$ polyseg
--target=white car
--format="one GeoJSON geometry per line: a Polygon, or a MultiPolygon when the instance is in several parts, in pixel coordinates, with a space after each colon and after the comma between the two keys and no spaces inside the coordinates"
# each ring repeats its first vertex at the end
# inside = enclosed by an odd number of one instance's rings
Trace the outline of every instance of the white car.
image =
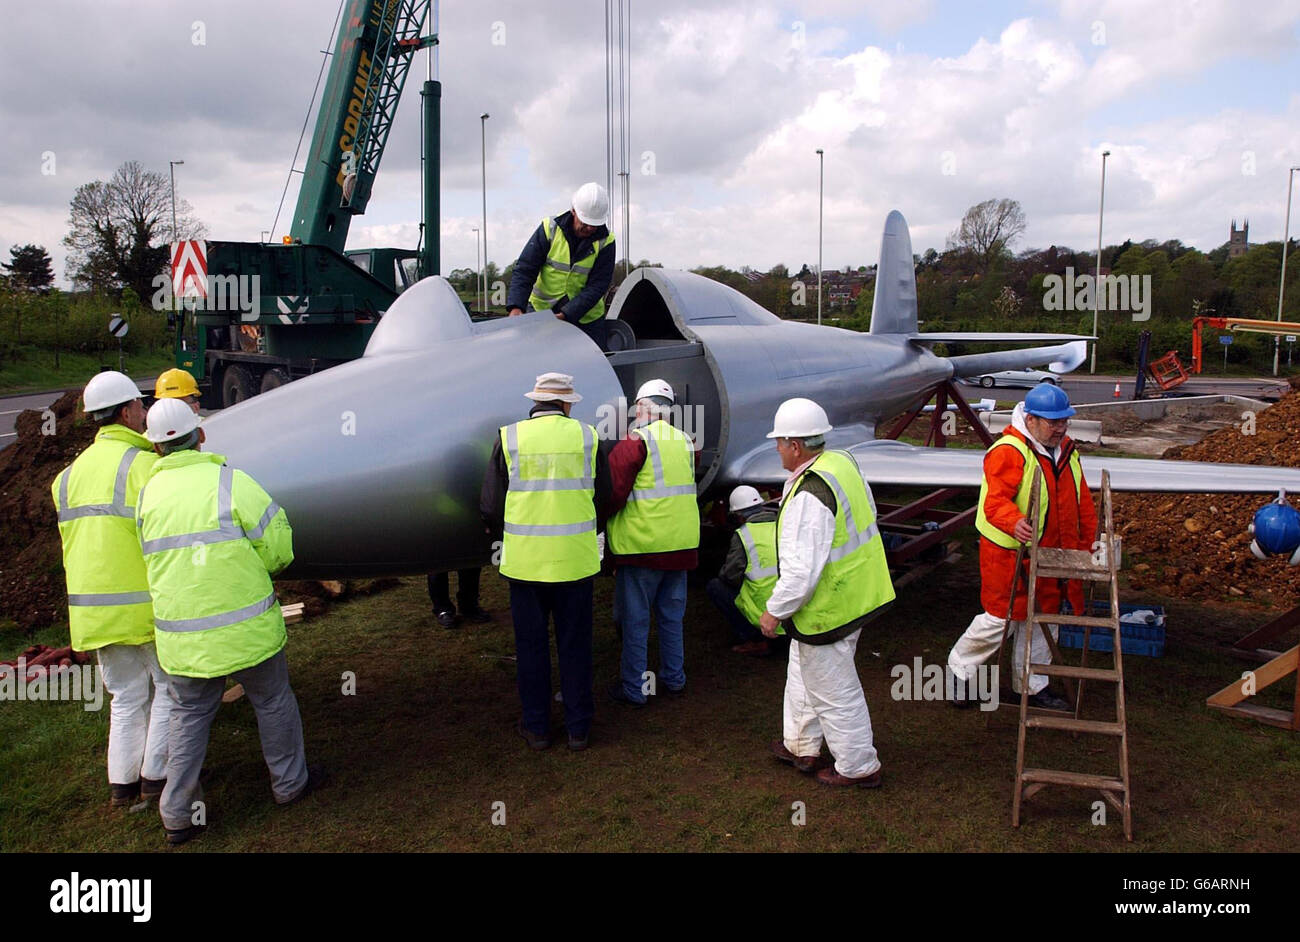
{"type": "Polygon", "coordinates": [[[1041,383],[1059,384],[1060,376],[1054,373],[1030,368],[1019,370],[1010,370],[994,372],[966,378],[965,383],[979,385],[986,388],[998,386],[1011,387],[1032,388],[1041,383]]]}

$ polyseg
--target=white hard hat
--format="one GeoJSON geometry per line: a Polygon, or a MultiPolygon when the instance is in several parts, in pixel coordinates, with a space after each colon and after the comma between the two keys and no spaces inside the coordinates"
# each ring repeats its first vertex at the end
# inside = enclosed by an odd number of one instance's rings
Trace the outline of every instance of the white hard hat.
{"type": "Polygon", "coordinates": [[[594,181],[581,186],[574,192],[571,205],[578,219],[583,223],[590,226],[601,226],[607,222],[609,203],[608,195],[604,187],[594,181]]]}
{"type": "Polygon", "coordinates": [[[96,375],[87,383],[83,395],[84,410],[89,414],[124,404],[142,398],[142,393],[133,381],[123,373],[115,371],[105,371],[96,375]]]}
{"type": "Polygon", "coordinates": [[[162,443],[182,438],[199,426],[200,418],[184,400],[175,398],[165,398],[157,401],[148,411],[146,419],[146,437],[150,442],[162,443]]]}
{"type": "Polygon", "coordinates": [[[774,420],[773,430],[767,434],[766,438],[806,438],[824,434],[832,429],[826,413],[822,407],[812,400],[805,398],[793,398],[783,402],[778,408],[774,420]]]}
{"type": "Polygon", "coordinates": [[[733,489],[729,497],[729,511],[736,512],[763,504],[763,498],[756,489],[747,485],[741,485],[733,489]]]}
{"type": "Polygon", "coordinates": [[[675,403],[675,396],[671,385],[662,379],[656,378],[647,381],[641,385],[636,394],[636,402],[653,396],[666,399],[671,403],[675,403]]]}

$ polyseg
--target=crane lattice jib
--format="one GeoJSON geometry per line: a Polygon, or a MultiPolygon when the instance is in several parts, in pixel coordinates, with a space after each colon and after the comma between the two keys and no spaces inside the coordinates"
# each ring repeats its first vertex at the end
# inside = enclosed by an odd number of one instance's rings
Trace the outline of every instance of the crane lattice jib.
{"type": "Polygon", "coordinates": [[[428,13],[431,0],[351,0],[342,19],[290,233],[296,241],[327,246],[343,252],[351,217],[365,211],[414,53],[436,42],[436,37],[420,37],[420,31],[428,13]]]}

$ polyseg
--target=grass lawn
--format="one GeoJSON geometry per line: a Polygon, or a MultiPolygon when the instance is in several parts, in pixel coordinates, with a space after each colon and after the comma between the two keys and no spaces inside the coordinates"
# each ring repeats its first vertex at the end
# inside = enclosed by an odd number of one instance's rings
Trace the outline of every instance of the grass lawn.
{"type": "MultiPolygon", "coordinates": [[[[53,352],[44,350],[27,350],[21,360],[0,362],[0,394],[7,395],[81,386],[104,365],[117,369],[117,354],[89,355],[64,352],[60,354],[60,366],[55,369],[53,352]]],[[[170,351],[126,357],[127,373],[132,376],[148,376],[155,375],[176,364],[170,351]]]]}
{"type": "MultiPolygon", "coordinates": [[[[1300,769],[1300,738],[1285,731],[1209,712],[1203,700],[1250,666],[1214,649],[1271,617],[1267,611],[1144,597],[1171,610],[1165,658],[1126,658],[1136,841],[1126,846],[1116,813],[1102,826],[1091,825],[1093,792],[1051,788],[1027,803],[1019,831],[1009,826],[1016,735],[1015,712],[1003,709],[986,729],[984,714],[938,703],[891,700],[891,666],[913,662],[940,663],[978,605],[978,569],[969,548],[962,560],[905,589],[894,609],[864,634],[857,656],[885,771],[885,786],[878,791],[830,790],[769,757],[768,741],[779,735],[785,661],[731,655],[723,627],[698,585],[692,585],[687,617],[687,695],[634,710],[607,702],[600,693],[617,670],[618,644],[609,620],[612,579],[597,582],[595,659],[598,711],[588,752],[565,750],[559,703],[555,708],[556,745],[541,754],[530,751],[512,729],[518,713],[505,582],[485,572],[482,603],[498,615],[494,624],[445,631],[433,624],[422,579],[410,578],[389,592],[340,603],[330,614],[290,628],[289,662],[304,719],[309,761],[327,764],[334,778],[325,789],[291,809],[274,808],[248,700],[220,708],[207,757],[210,831],[182,852],[443,850],[754,851],[1293,851],[1300,818],[1291,784],[1300,769]],[[356,672],[356,695],[341,695],[345,671],[356,672]],[[496,802],[504,802],[505,826],[491,823],[496,802]],[[792,824],[796,801],[804,803],[806,825],[792,824]]],[[[0,702],[0,851],[154,851],[163,845],[156,809],[144,814],[109,813],[104,768],[108,711],[87,712],[77,703],[0,702]]],[[[1113,739],[1032,733],[1030,756],[1042,766],[1101,772],[1116,769],[1113,739]]],[[[0,657],[10,658],[30,642],[13,630],[0,632],[0,657]]],[[[1289,707],[1290,685],[1260,697],[1268,705],[1289,707]]],[[[60,630],[48,629],[35,640],[60,644],[60,630]]],[[[1101,690],[1094,690],[1091,716],[1100,717],[1101,690]]]]}

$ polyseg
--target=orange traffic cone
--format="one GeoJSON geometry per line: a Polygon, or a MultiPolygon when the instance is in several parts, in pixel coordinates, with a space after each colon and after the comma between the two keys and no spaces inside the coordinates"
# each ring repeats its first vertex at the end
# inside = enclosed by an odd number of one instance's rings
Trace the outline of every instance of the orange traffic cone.
{"type": "Polygon", "coordinates": [[[1121,386],[1118,381],[1115,385],[1113,397],[1116,398],[1121,398],[1121,386]]]}

